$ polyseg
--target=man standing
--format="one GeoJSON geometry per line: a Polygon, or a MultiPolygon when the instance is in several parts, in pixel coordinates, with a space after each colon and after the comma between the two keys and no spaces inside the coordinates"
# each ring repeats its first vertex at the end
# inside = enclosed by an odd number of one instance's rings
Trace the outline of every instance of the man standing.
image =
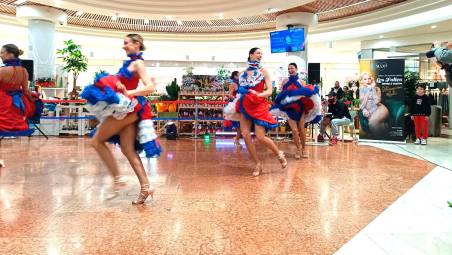
{"type": "Polygon", "coordinates": [[[326,127],[330,125],[332,130],[332,135],[331,144],[337,144],[337,138],[339,134],[339,126],[349,125],[351,121],[351,117],[347,106],[342,102],[338,101],[336,93],[330,91],[329,97],[328,104],[328,114],[326,114],[323,120],[320,125],[320,133],[318,137],[318,141],[320,142],[324,140],[324,138],[326,127]]]}
{"type": "Polygon", "coordinates": [[[332,88],[331,89],[330,93],[333,92],[336,94],[338,100],[341,100],[343,98],[344,94],[344,92],[340,85],[339,81],[336,81],[334,87],[332,88]]]}

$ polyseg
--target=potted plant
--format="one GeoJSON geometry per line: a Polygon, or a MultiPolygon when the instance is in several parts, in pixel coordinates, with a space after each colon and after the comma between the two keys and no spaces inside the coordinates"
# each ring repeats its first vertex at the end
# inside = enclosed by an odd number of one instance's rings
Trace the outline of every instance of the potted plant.
{"type": "Polygon", "coordinates": [[[72,73],[73,77],[73,90],[72,92],[76,93],[77,89],[76,83],[79,76],[81,72],[85,72],[87,69],[88,61],[86,56],[82,54],[81,49],[81,45],[75,44],[73,40],[64,41],[65,48],[59,49],[58,48],[57,53],[66,65],[62,68],[67,72],[72,73]]]}

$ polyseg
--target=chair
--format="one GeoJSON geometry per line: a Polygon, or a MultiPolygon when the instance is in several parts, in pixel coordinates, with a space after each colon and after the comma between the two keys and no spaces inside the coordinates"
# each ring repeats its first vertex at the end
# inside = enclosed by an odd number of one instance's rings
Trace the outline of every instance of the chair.
{"type": "Polygon", "coordinates": [[[341,139],[343,143],[345,141],[344,137],[344,133],[345,133],[344,127],[348,127],[350,132],[350,129],[351,127],[351,135],[353,139],[353,141],[356,140],[355,137],[355,128],[354,119],[355,119],[357,115],[357,111],[350,111],[351,121],[348,125],[339,126],[339,131],[341,134],[341,139]]]}

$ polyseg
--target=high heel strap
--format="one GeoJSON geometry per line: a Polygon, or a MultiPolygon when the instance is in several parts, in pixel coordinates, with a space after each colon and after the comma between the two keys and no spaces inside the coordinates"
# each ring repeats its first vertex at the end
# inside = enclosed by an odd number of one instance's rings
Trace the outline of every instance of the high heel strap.
{"type": "Polygon", "coordinates": [[[288,163],[285,157],[285,155],[283,151],[279,151],[278,154],[278,159],[280,162],[283,169],[286,168],[288,163]]]}
{"type": "Polygon", "coordinates": [[[136,205],[139,204],[143,204],[150,195],[153,200],[154,191],[155,193],[155,188],[152,187],[151,189],[150,184],[145,184],[141,187],[140,192],[140,193],[137,199],[138,200],[132,201],[132,204],[136,205]]]}

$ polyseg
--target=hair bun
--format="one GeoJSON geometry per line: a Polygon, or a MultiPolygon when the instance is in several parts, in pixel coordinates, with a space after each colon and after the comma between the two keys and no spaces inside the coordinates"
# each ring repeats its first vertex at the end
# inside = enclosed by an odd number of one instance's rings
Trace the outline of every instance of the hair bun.
{"type": "Polygon", "coordinates": [[[20,56],[24,54],[24,51],[20,49],[19,50],[19,54],[18,55],[20,56]]]}

